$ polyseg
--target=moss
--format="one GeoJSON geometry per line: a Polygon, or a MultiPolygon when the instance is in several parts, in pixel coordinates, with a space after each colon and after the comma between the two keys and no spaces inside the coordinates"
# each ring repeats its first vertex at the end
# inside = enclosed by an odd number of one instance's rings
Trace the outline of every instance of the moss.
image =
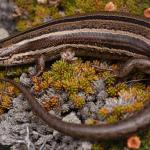
{"type": "Polygon", "coordinates": [[[59,104],[59,100],[57,96],[53,96],[48,100],[44,100],[42,103],[42,107],[47,111],[48,111],[58,106],[59,104]]]}
{"type": "Polygon", "coordinates": [[[80,91],[84,91],[86,94],[90,94],[94,92],[94,90],[92,86],[92,82],[98,79],[98,76],[97,76],[94,68],[92,66],[91,68],[91,63],[87,61],[85,62],[80,61],[82,60],[77,60],[73,63],[69,63],[63,60],[58,60],[51,66],[51,70],[49,71],[44,72],[42,76],[40,77],[33,77],[32,80],[34,85],[34,89],[37,93],[41,91],[46,89],[51,86],[57,90],[64,90],[68,93],[70,101],[71,99],[73,103],[76,108],[81,108],[85,103],[85,99],[84,99],[76,94],[80,91]]]}
{"type": "Polygon", "coordinates": [[[101,143],[97,144],[93,144],[92,146],[92,150],[105,150],[103,144],[99,144],[101,143]]]}
{"type": "Polygon", "coordinates": [[[146,131],[148,132],[145,132],[141,139],[141,146],[140,150],[149,150],[150,146],[150,130],[146,131]]]}
{"type": "Polygon", "coordinates": [[[109,71],[104,71],[101,76],[102,76],[103,80],[104,79],[107,86],[114,85],[116,82],[116,78],[115,78],[113,73],[109,71]]]}
{"type": "Polygon", "coordinates": [[[69,97],[70,99],[73,103],[76,109],[77,108],[82,108],[85,104],[85,99],[80,96],[73,94],[75,95],[70,95],[69,97]]]}
{"type": "Polygon", "coordinates": [[[106,91],[107,91],[107,92],[110,97],[114,97],[118,95],[117,94],[118,91],[116,87],[111,86],[109,87],[108,87],[106,91]]]}
{"type": "Polygon", "coordinates": [[[30,27],[31,27],[31,23],[29,21],[25,20],[19,20],[16,25],[16,29],[19,31],[22,31],[30,27]]]}

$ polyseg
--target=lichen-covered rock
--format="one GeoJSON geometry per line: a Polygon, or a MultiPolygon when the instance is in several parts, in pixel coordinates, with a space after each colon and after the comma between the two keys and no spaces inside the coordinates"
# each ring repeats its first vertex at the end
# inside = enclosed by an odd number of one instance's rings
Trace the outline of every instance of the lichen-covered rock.
{"type": "Polygon", "coordinates": [[[103,91],[100,91],[97,95],[96,99],[98,100],[96,101],[104,101],[108,96],[107,91],[106,93],[103,89],[103,91]]]}
{"type": "Polygon", "coordinates": [[[71,112],[71,113],[65,116],[65,118],[64,116],[62,120],[66,122],[74,123],[79,124],[81,124],[81,120],[78,118],[74,112],[71,112]]]}
{"type": "Polygon", "coordinates": [[[93,86],[96,91],[99,92],[105,89],[105,84],[103,80],[97,80],[93,82],[93,86]]]}
{"type": "Polygon", "coordinates": [[[25,85],[28,86],[30,86],[32,82],[31,81],[31,80],[27,75],[26,73],[22,73],[22,75],[20,77],[20,82],[25,85]]]}
{"type": "Polygon", "coordinates": [[[3,28],[0,28],[0,40],[9,36],[9,34],[7,30],[3,28]]]}

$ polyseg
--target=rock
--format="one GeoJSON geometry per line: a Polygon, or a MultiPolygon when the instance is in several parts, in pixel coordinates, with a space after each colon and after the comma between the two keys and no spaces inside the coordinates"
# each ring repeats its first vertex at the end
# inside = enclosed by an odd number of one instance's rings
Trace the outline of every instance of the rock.
{"type": "Polygon", "coordinates": [[[84,99],[86,99],[86,96],[84,92],[78,92],[80,93],[76,94],[84,99]]]}
{"type": "Polygon", "coordinates": [[[78,113],[79,117],[81,114],[82,119],[84,120],[88,119],[86,118],[89,117],[89,107],[86,106],[82,108],[78,113]]]}
{"type": "Polygon", "coordinates": [[[61,110],[62,112],[63,113],[69,112],[70,108],[70,105],[68,104],[64,104],[61,106],[62,108],[61,110]]]}
{"type": "Polygon", "coordinates": [[[80,147],[76,150],[91,150],[92,148],[92,143],[88,142],[82,142],[81,147],[80,147]]]}
{"type": "Polygon", "coordinates": [[[0,28],[0,40],[9,36],[9,33],[7,32],[8,31],[3,28],[0,28]]]}
{"type": "Polygon", "coordinates": [[[100,91],[97,96],[97,98],[96,96],[97,101],[101,101],[105,100],[108,96],[108,93],[103,90],[104,91],[100,91]]]}
{"type": "Polygon", "coordinates": [[[87,104],[90,111],[93,113],[97,112],[98,108],[95,104],[94,102],[88,102],[87,104]]]}
{"type": "MultiPolygon", "coordinates": [[[[0,24],[6,29],[10,32],[15,31],[15,25],[14,20],[17,14],[16,10],[16,6],[12,1],[4,0],[0,0],[0,24]]],[[[1,32],[0,35],[2,35],[1,32]]]]}
{"type": "Polygon", "coordinates": [[[37,3],[42,4],[47,4],[48,2],[48,0],[37,0],[37,3]]]}
{"type": "Polygon", "coordinates": [[[34,67],[29,67],[28,70],[29,74],[32,76],[36,74],[36,68],[34,67]]]}
{"type": "Polygon", "coordinates": [[[94,89],[98,92],[99,92],[105,89],[105,84],[103,80],[97,80],[93,82],[94,89]]]}
{"type": "Polygon", "coordinates": [[[30,78],[28,78],[26,73],[22,73],[22,75],[20,77],[20,82],[25,85],[28,86],[32,85],[30,84],[32,83],[30,78]]]}
{"type": "Polygon", "coordinates": [[[96,96],[94,95],[88,95],[86,98],[87,103],[88,102],[95,101],[96,100],[96,96]]]}
{"type": "Polygon", "coordinates": [[[55,6],[59,5],[62,0],[48,0],[49,4],[49,5],[54,6],[55,6]]]}
{"type": "Polygon", "coordinates": [[[81,124],[81,120],[78,118],[74,112],[71,112],[71,113],[65,116],[65,118],[64,116],[62,120],[66,122],[72,123],[81,124]]]}
{"type": "Polygon", "coordinates": [[[55,95],[55,89],[53,88],[48,88],[46,91],[48,96],[50,97],[55,95]]]}

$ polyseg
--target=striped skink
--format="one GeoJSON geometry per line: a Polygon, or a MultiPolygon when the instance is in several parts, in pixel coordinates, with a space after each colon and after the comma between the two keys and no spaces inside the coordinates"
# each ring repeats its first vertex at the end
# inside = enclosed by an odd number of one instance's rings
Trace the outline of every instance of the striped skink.
{"type": "Polygon", "coordinates": [[[38,74],[42,72],[46,61],[59,57],[61,51],[65,49],[70,48],[74,49],[77,56],[85,56],[100,57],[110,59],[115,59],[128,60],[124,67],[120,70],[118,76],[123,77],[129,73],[135,68],[147,73],[150,73],[150,21],[145,19],[125,15],[121,15],[116,13],[101,13],[97,14],[75,17],[73,17],[52,21],[43,25],[29,30],[13,36],[6,39],[0,42],[0,66],[8,66],[25,64],[35,62],[37,59],[39,71],[38,74]]]}
{"type": "MultiPolygon", "coordinates": [[[[38,64],[40,67],[39,74],[43,71],[45,62],[49,60],[55,59],[60,56],[60,53],[64,50],[68,48],[74,49],[77,56],[85,56],[98,58],[111,59],[118,59],[122,61],[126,61],[125,65],[119,72],[118,76],[122,77],[128,74],[135,68],[146,73],[150,74],[150,20],[146,19],[123,14],[113,13],[108,13],[100,12],[102,13],[75,17],[73,17],[52,21],[43,25],[29,30],[13,36],[6,39],[0,42],[0,65],[4,66],[8,66],[25,64],[34,62],[38,59],[38,64]]],[[[10,82],[18,87],[25,95],[31,105],[32,109],[51,127],[65,134],[72,136],[76,138],[80,138],[86,140],[91,140],[112,139],[127,135],[137,131],[146,127],[150,125],[150,111],[149,107],[147,107],[139,113],[126,120],[124,120],[118,123],[109,125],[97,125],[93,126],[68,123],[62,121],[58,118],[44,111],[35,99],[29,93],[25,88],[9,80],[5,80],[6,82],[10,82]]]]}

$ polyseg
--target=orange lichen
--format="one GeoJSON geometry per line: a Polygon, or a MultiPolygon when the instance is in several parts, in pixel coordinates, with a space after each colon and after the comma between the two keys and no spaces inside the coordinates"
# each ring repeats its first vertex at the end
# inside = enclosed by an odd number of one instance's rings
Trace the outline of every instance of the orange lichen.
{"type": "Polygon", "coordinates": [[[100,109],[99,108],[98,114],[103,115],[101,116],[106,117],[110,112],[108,111],[110,110],[104,107],[100,109]]]}
{"type": "Polygon", "coordinates": [[[105,6],[105,9],[103,10],[108,11],[116,11],[117,9],[116,5],[112,2],[108,2],[105,6]]]}
{"type": "Polygon", "coordinates": [[[127,143],[128,148],[135,149],[139,149],[141,145],[141,141],[139,137],[137,136],[132,136],[128,138],[127,143]]]}
{"type": "Polygon", "coordinates": [[[146,18],[150,18],[150,8],[148,8],[144,10],[144,15],[146,18]]]}
{"type": "Polygon", "coordinates": [[[59,98],[56,96],[52,96],[50,99],[43,102],[42,103],[42,107],[47,111],[48,111],[58,106],[59,104],[59,98]]]}

